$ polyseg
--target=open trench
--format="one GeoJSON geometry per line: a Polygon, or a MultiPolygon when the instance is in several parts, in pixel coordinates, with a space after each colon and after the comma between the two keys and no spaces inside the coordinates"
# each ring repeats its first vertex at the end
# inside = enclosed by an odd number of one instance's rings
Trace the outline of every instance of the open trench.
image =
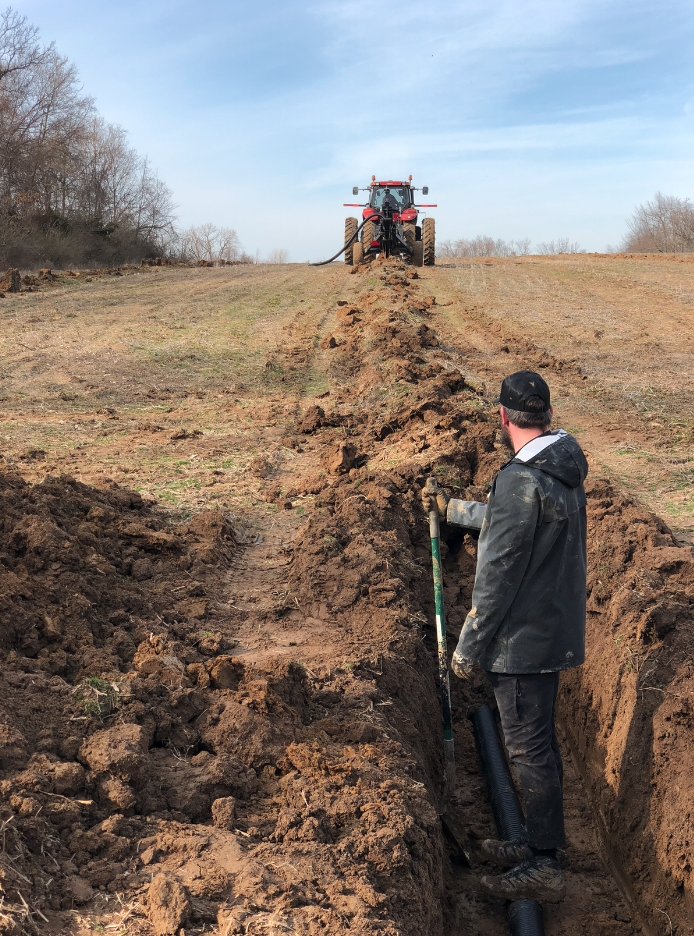
{"type": "MultiPolygon", "coordinates": [[[[135,934],[373,933],[392,936],[506,932],[504,906],[477,893],[476,871],[452,867],[439,822],[442,768],[427,529],[417,491],[430,471],[457,496],[482,499],[502,459],[487,401],[451,360],[431,325],[434,301],[419,284],[414,270],[389,262],[363,270],[344,287],[350,297],[324,318],[319,336],[301,316],[268,359],[268,369],[290,380],[310,363],[326,372],[330,389],[303,404],[252,469],[268,509],[250,509],[241,524],[213,510],[181,524],[121,488],[101,492],[64,478],[33,487],[3,476],[3,608],[13,621],[3,634],[1,801],[7,836],[0,866],[5,902],[0,932],[87,933],[108,925],[135,934]]],[[[664,525],[601,480],[591,484],[590,662],[565,680],[562,706],[568,761],[569,895],[545,916],[547,934],[691,933],[691,771],[686,767],[691,730],[691,638],[683,626],[690,606],[691,555],[675,544],[664,525]]],[[[467,715],[489,695],[482,676],[470,687],[453,685],[458,772],[454,805],[460,827],[481,838],[494,832],[467,715]]],[[[467,609],[474,574],[475,540],[451,531],[446,542],[446,594],[452,645],[467,609]]],[[[281,397],[258,410],[258,422],[282,419],[281,397]]]]}

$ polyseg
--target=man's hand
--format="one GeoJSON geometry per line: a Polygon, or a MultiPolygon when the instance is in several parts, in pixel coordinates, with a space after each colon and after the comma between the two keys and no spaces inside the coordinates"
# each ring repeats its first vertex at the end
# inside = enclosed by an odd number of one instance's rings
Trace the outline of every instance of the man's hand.
{"type": "Polygon", "coordinates": [[[454,674],[459,678],[465,680],[470,680],[472,677],[474,669],[474,664],[466,660],[455,651],[453,655],[451,664],[451,668],[454,674]]]}
{"type": "Polygon", "coordinates": [[[447,493],[441,488],[433,477],[428,477],[421,493],[422,502],[425,512],[429,513],[433,509],[437,510],[440,518],[446,520],[449,497],[447,493]]]}

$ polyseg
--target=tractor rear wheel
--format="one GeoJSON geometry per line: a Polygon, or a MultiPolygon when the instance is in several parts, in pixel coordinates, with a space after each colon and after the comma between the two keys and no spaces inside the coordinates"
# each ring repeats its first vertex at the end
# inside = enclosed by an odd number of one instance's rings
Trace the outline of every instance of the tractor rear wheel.
{"type": "Polygon", "coordinates": [[[353,262],[353,266],[356,267],[362,262],[363,256],[363,246],[360,241],[356,241],[353,246],[352,250],[353,262]]]}
{"type": "Polygon", "coordinates": [[[345,219],[345,229],[344,242],[346,246],[344,257],[345,263],[351,266],[353,262],[353,246],[354,240],[358,227],[357,219],[353,217],[349,217],[345,219]]]}
{"type": "Polygon", "coordinates": [[[422,229],[423,259],[424,265],[431,266],[435,265],[435,220],[432,218],[425,218],[423,222],[422,229]]]}
{"type": "Polygon", "coordinates": [[[423,241],[415,241],[412,257],[414,266],[419,267],[423,267],[424,257],[424,250],[423,241]]]}
{"type": "Polygon", "coordinates": [[[416,239],[416,225],[411,222],[409,223],[403,223],[403,238],[410,256],[413,256],[416,239]]]}
{"type": "Polygon", "coordinates": [[[362,236],[363,254],[366,255],[370,248],[372,243],[376,238],[376,224],[372,221],[367,221],[362,229],[361,238],[362,236]]]}

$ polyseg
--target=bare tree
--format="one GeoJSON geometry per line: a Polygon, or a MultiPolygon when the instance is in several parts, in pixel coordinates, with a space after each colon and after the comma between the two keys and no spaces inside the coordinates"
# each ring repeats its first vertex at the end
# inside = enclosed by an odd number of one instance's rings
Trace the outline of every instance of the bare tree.
{"type": "Polygon", "coordinates": [[[38,30],[28,24],[26,18],[21,16],[9,6],[0,15],[0,81],[11,73],[38,66],[52,50],[52,46],[43,49],[38,40],[38,30]]]}
{"type": "Polygon", "coordinates": [[[135,193],[135,203],[133,213],[133,222],[138,237],[155,235],[159,238],[160,232],[169,231],[173,228],[173,215],[175,208],[169,188],[162,182],[150,167],[148,161],[145,159],[140,161],[138,184],[135,193]]]}
{"type": "Polygon", "coordinates": [[[537,245],[536,253],[542,255],[574,254],[585,252],[577,242],[573,241],[565,237],[546,242],[542,242],[537,245]]]}
{"type": "Polygon", "coordinates": [[[628,225],[628,231],[622,249],[629,252],[694,252],[694,205],[687,199],[664,195],[658,191],[651,201],[637,207],[628,225]]]}
{"type": "Polygon", "coordinates": [[[438,250],[440,257],[445,258],[506,257],[527,255],[530,247],[530,240],[526,239],[515,241],[506,241],[483,235],[479,235],[470,239],[461,239],[454,241],[446,241],[441,243],[438,250]]]}
{"type": "Polygon", "coordinates": [[[283,248],[277,248],[269,254],[267,262],[271,264],[286,264],[288,261],[288,251],[283,248]]]}
{"type": "Polygon", "coordinates": [[[230,228],[218,227],[211,223],[207,223],[196,227],[191,227],[183,233],[182,238],[181,253],[185,259],[196,261],[216,262],[237,260],[240,253],[240,243],[236,231],[230,228]]]}

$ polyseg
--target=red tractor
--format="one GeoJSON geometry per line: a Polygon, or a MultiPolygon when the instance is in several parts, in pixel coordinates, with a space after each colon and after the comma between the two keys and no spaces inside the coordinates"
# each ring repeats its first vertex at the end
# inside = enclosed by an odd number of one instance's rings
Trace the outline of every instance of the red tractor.
{"type": "MultiPolygon", "coordinates": [[[[433,266],[435,262],[435,222],[433,218],[424,218],[420,226],[418,222],[418,208],[438,207],[434,205],[415,205],[414,194],[417,190],[412,185],[412,175],[405,181],[378,181],[372,175],[372,183],[365,189],[353,188],[353,194],[357,196],[361,190],[369,192],[368,204],[344,203],[348,207],[363,207],[363,219],[360,225],[355,217],[345,218],[345,263],[356,266],[364,259],[380,254],[403,257],[409,260],[416,266],[428,265],[433,266]]],[[[421,189],[423,195],[428,195],[428,186],[421,189]]]]}

